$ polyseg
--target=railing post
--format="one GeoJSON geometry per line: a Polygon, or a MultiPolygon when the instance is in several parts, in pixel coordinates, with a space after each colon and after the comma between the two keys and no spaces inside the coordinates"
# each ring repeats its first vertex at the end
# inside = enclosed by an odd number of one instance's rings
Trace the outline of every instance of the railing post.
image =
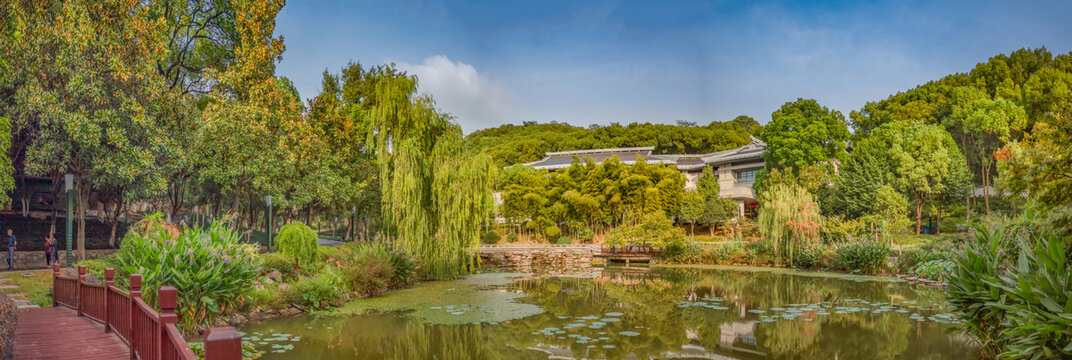
{"type": "Polygon", "coordinates": [[[86,280],[86,266],[80,264],[77,269],[78,269],[78,276],[77,309],[77,315],[81,318],[84,314],[84,306],[83,302],[84,298],[83,293],[83,285],[86,280]]]}
{"type": "MultiPolygon", "coordinates": [[[[159,332],[157,335],[160,339],[157,345],[162,345],[165,341],[170,341],[167,335],[166,324],[177,324],[177,315],[174,313],[177,306],[177,290],[173,287],[167,286],[160,287],[157,295],[158,305],[160,309],[159,314],[159,332]]],[[[162,346],[159,346],[153,350],[156,354],[156,359],[162,359],[161,355],[162,346]]]]}
{"type": "Polygon", "coordinates": [[[58,279],[60,271],[60,265],[56,262],[53,266],[53,308],[58,307],[58,303],[57,299],[60,293],[59,288],[59,283],[58,279]]]}
{"type": "Polygon", "coordinates": [[[105,268],[105,276],[104,307],[105,311],[104,314],[105,332],[108,333],[113,330],[110,322],[111,316],[110,317],[111,311],[109,302],[110,296],[110,289],[114,284],[114,277],[115,273],[114,269],[110,268],[105,268]]]}
{"type": "Polygon", "coordinates": [[[242,360],[242,341],[241,336],[237,330],[232,327],[215,327],[210,329],[205,333],[204,342],[204,360],[242,360]]]}
{"type": "Polygon", "coordinates": [[[130,304],[128,320],[130,322],[128,327],[129,331],[128,336],[130,348],[130,360],[136,360],[136,336],[133,335],[135,330],[134,325],[136,317],[137,305],[137,300],[141,298],[141,292],[142,278],[140,274],[132,274],[129,279],[130,287],[129,296],[130,294],[130,304]]]}

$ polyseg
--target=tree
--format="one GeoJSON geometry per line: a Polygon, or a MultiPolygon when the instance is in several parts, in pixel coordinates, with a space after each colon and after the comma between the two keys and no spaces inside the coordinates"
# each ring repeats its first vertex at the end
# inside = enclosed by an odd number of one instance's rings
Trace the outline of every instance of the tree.
{"type": "Polygon", "coordinates": [[[967,133],[971,140],[971,144],[980,162],[980,172],[986,205],[987,215],[990,215],[989,189],[991,184],[991,171],[994,165],[993,153],[1011,139],[1012,134],[1022,129],[1027,125],[1026,111],[1012,100],[999,97],[993,101],[984,91],[973,87],[959,87],[954,90],[953,97],[953,110],[948,121],[960,127],[967,133]]]}
{"type": "Polygon", "coordinates": [[[147,19],[145,8],[134,2],[113,0],[103,2],[73,1],[44,4],[29,1],[10,4],[7,10],[16,18],[15,39],[2,56],[14,72],[12,78],[19,86],[13,103],[19,126],[38,130],[26,152],[27,173],[45,176],[70,173],[78,177],[77,189],[78,249],[79,258],[84,258],[85,218],[91,192],[105,185],[124,193],[132,186],[143,187],[143,192],[158,192],[164,190],[166,179],[157,166],[157,157],[168,150],[167,134],[162,132],[161,119],[167,117],[174,93],[167,91],[152,65],[166,50],[161,40],[163,28],[147,19]]]}
{"type": "Polygon", "coordinates": [[[697,220],[700,224],[708,227],[710,236],[714,236],[714,226],[721,224],[737,215],[736,205],[731,199],[724,199],[720,197],[720,186],[710,167],[705,167],[701,176],[697,181],[697,192],[703,200],[703,211],[701,215],[697,220]]]}
{"type": "Polygon", "coordinates": [[[697,193],[693,192],[689,192],[683,197],[680,212],[680,217],[683,222],[690,224],[690,235],[695,237],[694,228],[696,223],[703,217],[705,210],[705,202],[703,197],[697,193]]]}
{"type": "Polygon", "coordinates": [[[833,201],[839,213],[843,214],[850,219],[862,216],[871,209],[877,195],[877,191],[885,185],[892,184],[894,179],[893,168],[895,163],[888,153],[889,145],[877,136],[865,138],[854,143],[854,148],[841,168],[836,183],[836,191],[833,201]]]}
{"type": "Polygon", "coordinates": [[[1023,195],[1029,197],[1040,210],[1060,229],[1066,232],[1072,232],[1072,193],[1072,155],[1067,151],[1057,150],[1072,147],[1072,74],[1044,70],[1032,76],[1025,88],[1025,100],[1041,115],[1032,132],[1021,141],[1013,141],[995,154],[1002,174],[1002,182],[1018,196],[1023,195]]]}
{"type": "Polygon", "coordinates": [[[896,183],[901,191],[912,194],[913,206],[916,213],[916,233],[921,233],[922,213],[925,205],[953,185],[958,174],[966,173],[966,164],[955,142],[949,134],[941,126],[921,123],[889,123],[876,130],[882,136],[889,140],[891,156],[896,160],[896,183]]]}
{"type": "Polygon", "coordinates": [[[395,239],[401,247],[418,258],[428,276],[435,278],[453,278],[470,270],[474,265],[472,251],[478,245],[479,231],[493,209],[491,191],[497,170],[490,157],[483,155],[471,157],[463,156],[461,128],[448,116],[435,111],[431,98],[417,95],[417,79],[389,67],[377,84],[373,95],[375,103],[366,114],[369,122],[368,143],[376,155],[379,168],[384,221],[388,224],[388,236],[395,239]]]}
{"type": "Polygon", "coordinates": [[[158,74],[164,78],[166,86],[184,93],[208,93],[212,88],[214,78],[205,76],[209,71],[221,72],[236,59],[234,49],[241,41],[238,29],[239,12],[231,0],[207,0],[195,1],[173,0],[157,0],[147,2],[148,8],[147,16],[152,22],[162,21],[166,26],[167,49],[165,56],[155,60],[155,67],[158,74]]]}
{"type": "Polygon", "coordinates": [[[768,145],[763,155],[767,169],[790,169],[794,173],[809,165],[824,164],[828,167],[843,159],[849,134],[844,116],[839,112],[821,106],[813,99],[799,99],[793,102],[788,102],[772,114],[772,121],[765,126],[760,133],[760,138],[768,145]]]}
{"type": "Polygon", "coordinates": [[[780,264],[787,263],[792,266],[797,249],[807,244],[819,241],[819,231],[823,223],[823,219],[818,206],[814,201],[811,194],[801,186],[796,185],[779,183],[774,185],[767,191],[761,194],[758,222],[760,233],[774,245],[775,263],[780,264]]]}

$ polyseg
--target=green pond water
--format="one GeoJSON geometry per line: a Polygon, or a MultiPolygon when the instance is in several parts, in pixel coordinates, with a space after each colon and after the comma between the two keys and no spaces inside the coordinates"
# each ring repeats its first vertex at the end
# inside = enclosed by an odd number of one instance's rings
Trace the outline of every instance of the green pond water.
{"type": "Polygon", "coordinates": [[[267,352],[262,359],[663,359],[968,359],[974,355],[965,335],[943,332],[956,320],[943,306],[943,290],[890,280],[780,271],[743,271],[735,269],[673,268],[629,269],[610,267],[569,275],[483,274],[456,281],[430,282],[380,298],[355,301],[333,314],[274,319],[247,325],[242,330],[246,340],[267,352]]]}

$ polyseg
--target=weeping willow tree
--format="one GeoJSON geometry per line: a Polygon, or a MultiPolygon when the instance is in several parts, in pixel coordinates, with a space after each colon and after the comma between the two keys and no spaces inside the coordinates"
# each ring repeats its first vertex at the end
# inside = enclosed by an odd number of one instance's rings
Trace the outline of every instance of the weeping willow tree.
{"type": "Polygon", "coordinates": [[[757,221],[760,232],[766,240],[773,244],[775,256],[775,262],[780,265],[788,263],[792,267],[796,250],[805,245],[819,242],[819,234],[823,220],[818,207],[809,192],[801,186],[791,184],[777,183],[761,194],[761,205],[757,221]]]}
{"type": "Polygon", "coordinates": [[[462,136],[461,128],[448,115],[437,112],[430,97],[416,95],[417,79],[387,66],[374,82],[373,103],[365,115],[369,122],[369,143],[376,156],[379,166],[385,236],[400,247],[418,258],[424,275],[431,278],[454,278],[477,266],[473,252],[478,245],[481,226],[493,211],[492,191],[496,168],[486,155],[464,157],[461,144],[462,136]]]}

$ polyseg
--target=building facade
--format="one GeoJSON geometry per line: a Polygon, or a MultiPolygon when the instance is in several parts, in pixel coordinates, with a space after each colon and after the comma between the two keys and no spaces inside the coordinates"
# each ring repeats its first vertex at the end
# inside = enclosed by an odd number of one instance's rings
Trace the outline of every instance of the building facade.
{"type": "Polygon", "coordinates": [[[757,172],[765,166],[762,156],[766,144],[752,136],[751,142],[739,148],[704,154],[653,154],[654,147],[640,147],[580,150],[546,153],[546,158],[522,165],[552,171],[569,167],[575,156],[579,158],[589,158],[598,163],[616,156],[625,164],[635,164],[639,158],[650,164],[664,164],[676,167],[686,178],[685,190],[694,190],[705,168],[710,168],[719,181],[721,197],[732,199],[737,203],[739,215],[754,217],[758,199],[752,187],[757,172]]]}

